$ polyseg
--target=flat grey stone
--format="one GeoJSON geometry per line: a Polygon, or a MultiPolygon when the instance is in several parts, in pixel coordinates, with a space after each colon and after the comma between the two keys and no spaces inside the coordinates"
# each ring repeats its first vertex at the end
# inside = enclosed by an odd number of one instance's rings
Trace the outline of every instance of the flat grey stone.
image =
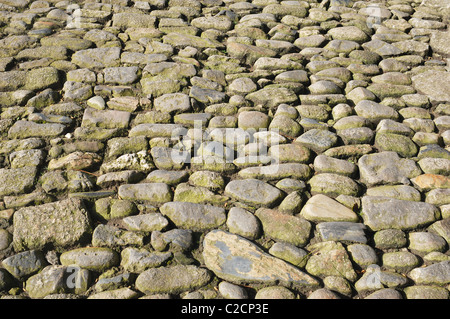
{"type": "Polygon", "coordinates": [[[193,98],[199,102],[206,104],[216,104],[221,103],[226,101],[226,94],[222,92],[211,89],[206,88],[202,88],[194,85],[190,88],[189,96],[193,98]]]}
{"type": "Polygon", "coordinates": [[[121,253],[121,259],[120,263],[124,268],[127,271],[134,273],[141,273],[150,268],[159,267],[167,261],[173,256],[172,252],[150,252],[149,250],[142,248],[128,247],[123,249],[121,253]]]}
{"type": "Polygon", "coordinates": [[[113,26],[117,27],[124,30],[128,28],[155,28],[156,17],[142,13],[132,12],[121,12],[113,14],[112,20],[113,26]]]}
{"type": "Polygon", "coordinates": [[[139,68],[135,66],[129,67],[111,67],[103,69],[105,83],[109,83],[123,85],[131,84],[137,81],[139,78],[138,74],[139,68]]]}
{"type": "Polygon", "coordinates": [[[2,261],[2,266],[12,275],[19,280],[34,274],[38,272],[48,264],[45,258],[41,251],[37,250],[31,250],[19,253],[7,258],[2,261]]]}
{"type": "Polygon", "coordinates": [[[314,160],[314,168],[316,172],[323,173],[333,173],[340,174],[351,177],[357,170],[357,166],[349,161],[334,158],[324,155],[318,155],[314,160]]]}
{"type": "Polygon", "coordinates": [[[429,266],[418,268],[413,269],[410,273],[411,278],[413,279],[416,284],[420,285],[424,284],[425,285],[444,285],[450,283],[450,261],[444,261],[429,266]]]}
{"type": "Polygon", "coordinates": [[[239,236],[235,235],[219,230],[213,230],[206,235],[203,242],[203,256],[207,268],[215,273],[218,277],[230,282],[239,284],[245,282],[253,286],[278,284],[282,286],[305,290],[309,290],[317,288],[318,284],[317,280],[297,268],[282,260],[269,255],[263,252],[260,248],[250,241],[239,236]]]}
{"type": "Polygon", "coordinates": [[[281,87],[272,87],[268,86],[261,89],[246,95],[245,98],[251,101],[256,105],[260,104],[268,108],[272,108],[284,103],[289,104],[294,103],[298,101],[298,96],[291,89],[280,86],[281,87]]]}
{"type": "Polygon", "coordinates": [[[192,248],[193,244],[194,237],[193,236],[194,232],[192,230],[176,228],[165,232],[153,231],[151,235],[151,243],[153,248],[159,251],[163,251],[169,248],[172,251],[177,252],[181,252],[186,251],[192,248]]]}
{"type": "Polygon", "coordinates": [[[367,240],[364,230],[366,229],[365,225],[361,223],[343,222],[322,222],[317,225],[317,229],[323,241],[332,241],[353,242],[365,244],[367,240]]]}
{"type": "MultiPolygon", "coordinates": [[[[184,164],[187,163],[190,158],[186,157],[184,153],[180,154],[178,150],[172,148],[156,146],[151,148],[151,155],[153,159],[155,166],[160,170],[178,170],[183,168],[184,164]]],[[[183,176],[178,176],[173,183],[177,183],[175,181],[179,180],[183,176]]]]}
{"type": "Polygon", "coordinates": [[[163,183],[141,183],[139,184],[131,184],[121,185],[118,190],[118,194],[120,198],[125,199],[143,201],[148,201],[157,204],[162,204],[168,202],[172,200],[173,196],[172,192],[167,184],[163,183]]]}
{"type": "Polygon", "coordinates": [[[75,52],[72,56],[72,62],[82,68],[99,69],[109,67],[115,67],[119,65],[120,61],[120,55],[121,49],[117,47],[111,48],[98,48],[82,50],[75,52]]]}
{"type": "Polygon", "coordinates": [[[136,280],[136,288],[140,291],[146,294],[165,293],[180,293],[186,291],[197,289],[207,284],[212,278],[211,273],[206,269],[191,265],[177,265],[170,267],[162,267],[149,269],[141,273],[136,280]]]}
{"type": "Polygon", "coordinates": [[[406,296],[406,299],[430,299],[434,300],[439,299],[448,299],[450,294],[446,288],[442,287],[433,286],[425,285],[415,285],[404,288],[404,292],[406,296]]]}
{"type": "Polygon", "coordinates": [[[305,164],[299,163],[282,163],[272,165],[253,167],[244,168],[239,171],[238,175],[243,178],[252,179],[260,179],[269,181],[272,180],[276,180],[288,177],[303,180],[307,180],[311,174],[311,170],[309,166],[305,164]]]}
{"type": "Polygon", "coordinates": [[[265,206],[270,207],[276,204],[281,198],[283,196],[280,190],[263,181],[258,180],[254,179],[245,179],[243,180],[235,180],[231,181],[226,185],[225,190],[225,195],[229,196],[233,198],[238,201],[254,206],[265,206]]]}
{"type": "Polygon", "coordinates": [[[128,230],[137,231],[146,231],[144,232],[160,231],[164,229],[169,224],[168,220],[159,213],[148,213],[146,214],[142,214],[134,216],[129,216],[122,219],[122,222],[128,230]]]}
{"type": "Polygon", "coordinates": [[[144,242],[144,234],[139,232],[130,231],[124,230],[115,226],[111,225],[103,224],[99,224],[94,230],[92,234],[92,246],[102,247],[117,248],[117,247],[133,245],[138,246],[142,246],[144,242]]]}
{"type": "Polygon", "coordinates": [[[108,129],[121,128],[127,128],[129,123],[131,114],[130,112],[114,110],[97,110],[89,107],[85,109],[82,120],[81,127],[91,128],[104,128],[108,129]]]}
{"type": "Polygon", "coordinates": [[[362,216],[366,225],[374,231],[392,228],[403,230],[407,230],[430,224],[436,220],[439,216],[439,212],[436,207],[428,203],[408,201],[385,197],[369,196],[364,196],[362,199],[362,216]]]}
{"type": "Polygon", "coordinates": [[[401,251],[395,252],[384,253],[382,257],[383,265],[386,268],[405,273],[419,266],[420,262],[419,258],[415,255],[407,251],[401,251]]]}
{"type": "Polygon", "coordinates": [[[145,180],[149,182],[158,182],[165,183],[169,185],[174,185],[178,184],[182,182],[185,182],[190,178],[188,173],[184,171],[180,171],[160,170],[155,170],[148,174],[145,180]]]}
{"type": "Polygon", "coordinates": [[[174,224],[183,229],[200,230],[208,230],[219,226],[225,223],[226,219],[225,211],[223,208],[215,206],[186,202],[169,202],[160,207],[161,213],[172,221],[174,224]]]}
{"type": "Polygon", "coordinates": [[[226,224],[230,232],[249,239],[256,239],[261,233],[261,225],[259,220],[251,213],[239,207],[234,207],[229,210],[227,216],[227,220],[226,224]]]}
{"type": "Polygon", "coordinates": [[[397,111],[391,107],[380,104],[373,101],[367,100],[362,100],[356,104],[355,109],[357,115],[367,119],[373,123],[377,123],[384,119],[398,120],[399,115],[397,111]]]}
{"type": "Polygon", "coordinates": [[[378,264],[378,257],[374,249],[370,246],[366,244],[357,243],[353,244],[347,245],[347,249],[353,262],[363,269],[367,267],[372,264],[378,264]]]}
{"type": "Polygon", "coordinates": [[[224,46],[220,41],[204,38],[198,36],[173,32],[163,35],[163,43],[172,45],[174,47],[184,47],[189,46],[202,49],[209,48],[223,48],[224,46]]]}
{"type": "Polygon", "coordinates": [[[120,299],[124,300],[131,299],[137,299],[139,295],[139,293],[127,287],[122,287],[124,288],[121,288],[94,293],[87,298],[88,299],[120,299]]]}
{"type": "Polygon", "coordinates": [[[436,234],[428,232],[411,232],[408,237],[409,241],[409,249],[414,252],[418,254],[424,254],[429,253],[435,251],[440,252],[444,252],[446,248],[447,244],[444,238],[436,234]]]}
{"type": "Polygon", "coordinates": [[[41,124],[29,121],[18,120],[20,121],[15,122],[13,126],[9,129],[8,134],[9,139],[23,139],[33,137],[54,137],[60,135],[65,131],[66,127],[65,125],[56,123],[45,123],[41,124]]]}
{"type": "Polygon", "coordinates": [[[311,188],[311,192],[313,195],[318,194],[322,194],[331,197],[336,197],[342,195],[357,196],[360,191],[360,187],[354,180],[349,177],[337,174],[331,173],[321,173],[313,176],[309,181],[311,188]]]}
{"type": "Polygon", "coordinates": [[[115,251],[109,248],[103,247],[84,247],[71,250],[67,251],[61,254],[60,258],[61,264],[67,266],[76,265],[79,267],[93,271],[102,272],[114,266],[118,265],[120,261],[119,256],[115,251]]]}
{"type": "Polygon", "coordinates": [[[245,289],[244,288],[234,284],[224,281],[219,284],[218,288],[221,295],[226,299],[247,299],[248,295],[245,289]]]}
{"type": "Polygon", "coordinates": [[[450,102],[450,87],[449,89],[450,72],[436,71],[430,70],[416,75],[411,78],[413,83],[414,88],[420,93],[428,96],[430,102],[435,103],[450,102]]]}
{"type": "Polygon", "coordinates": [[[65,293],[69,290],[66,284],[66,281],[68,273],[68,269],[66,266],[58,265],[49,265],[37,274],[30,277],[26,282],[26,286],[25,286],[29,296],[37,299],[42,298],[48,295],[60,293],[65,293]]]}
{"type": "Polygon", "coordinates": [[[402,294],[398,291],[394,289],[390,288],[385,288],[376,291],[364,298],[367,299],[403,299],[403,298],[402,294]]]}
{"type": "Polygon", "coordinates": [[[183,93],[172,93],[170,94],[165,94],[161,96],[156,98],[154,102],[155,109],[162,112],[171,113],[180,113],[188,111],[191,109],[191,105],[190,100],[188,95],[183,93]]]}
{"type": "Polygon", "coordinates": [[[437,32],[432,32],[430,36],[430,41],[429,43],[432,50],[442,55],[443,56],[450,56],[450,51],[448,47],[449,46],[445,44],[450,40],[450,32],[436,31],[437,32]]]}
{"type": "Polygon", "coordinates": [[[376,290],[382,289],[386,287],[395,288],[400,288],[404,287],[408,283],[408,279],[404,277],[400,274],[395,272],[389,271],[382,271],[378,265],[374,264],[365,269],[367,270],[360,279],[355,283],[355,287],[357,291],[361,293],[368,292],[372,292],[376,290]]]}
{"type": "Polygon", "coordinates": [[[366,194],[370,196],[381,196],[394,198],[404,200],[408,200],[420,202],[421,200],[421,196],[420,192],[411,186],[403,185],[384,185],[367,189],[366,194]]]}
{"type": "Polygon", "coordinates": [[[326,130],[316,129],[311,129],[301,135],[296,139],[296,143],[298,143],[312,150],[317,153],[321,153],[332,147],[336,145],[338,140],[336,134],[332,132],[326,130]]]}
{"type": "Polygon", "coordinates": [[[400,55],[404,53],[404,51],[386,42],[376,39],[365,43],[361,46],[365,49],[378,54],[384,58],[386,58],[400,55]]]}
{"type": "Polygon", "coordinates": [[[396,184],[410,184],[409,179],[420,175],[421,171],[413,160],[400,158],[396,152],[387,151],[374,154],[363,155],[358,161],[359,170],[361,175],[361,180],[368,186],[396,184]]]}
{"type": "Polygon", "coordinates": [[[129,132],[129,136],[145,136],[150,138],[157,137],[178,137],[184,135],[188,131],[184,126],[180,124],[176,124],[144,123],[133,127],[129,132]]]}
{"type": "Polygon", "coordinates": [[[258,290],[255,296],[255,299],[294,299],[297,297],[296,296],[292,291],[285,287],[281,286],[268,286],[270,287],[265,287],[258,290]]]}
{"type": "Polygon", "coordinates": [[[300,268],[304,268],[309,257],[307,251],[292,244],[284,242],[275,242],[269,250],[270,254],[276,257],[284,260],[300,268]]]}

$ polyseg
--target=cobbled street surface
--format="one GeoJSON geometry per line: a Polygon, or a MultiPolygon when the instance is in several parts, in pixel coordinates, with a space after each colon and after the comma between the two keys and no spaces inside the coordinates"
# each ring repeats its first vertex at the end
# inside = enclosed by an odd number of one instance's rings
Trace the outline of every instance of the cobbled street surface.
{"type": "Polygon", "coordinates": [[[254,0],[0,0],[0,298],[66,299],[450,299],[450,0],[306,0],[302,1],[254,0]]]}

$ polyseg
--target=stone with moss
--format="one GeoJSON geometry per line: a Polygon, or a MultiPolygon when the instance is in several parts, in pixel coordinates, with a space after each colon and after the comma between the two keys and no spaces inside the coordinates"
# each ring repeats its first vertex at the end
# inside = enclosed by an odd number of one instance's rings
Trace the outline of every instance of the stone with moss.
{"type": "Polygon", "coordinates": [[[92,225],[83,201],[79,199],[67,199],[60,201],[54,202],[41,205],[21,208],[14,215],[13,223],[14,225],[13,243],[15,248],[19,251],[30,249],[40,249],[46,245],[51,244],[58,248],[62,248],[81,243],[92,233],[92,225]]]}
{"type": "Polygon", "coordinates": [[[203,204],[187,202],[179,202],[175,201],[166,203],[160,207],[160,212],[180,228],[192,230],[206,230],[218,227],[226,222],[226,217],[224,208],[207,204],[203,204]]]}
{"type": "Polygon", "coordinates": [[[167,184],[163,183],[142,183],[138,184],[128,184],[120,186],[118,192],[120,199],[137,200],[146,201],[158,204],[161,204],[172,201],[173,196],[172,192],[167,184]]]}
{"type": "Polygon", "coordinates": [[[375,144],[383,151],[392,151],[396,152],[401,156],[406,158],[413,157],[417,155],[418,149],[417,145],[409,138],[405,136],[396,134],[384,133],[377,133],[375,136],[375,144]]]}
{"type": "Polygon", "coordinates": [[[283,196],[282,192],[278,189],[263,181],[255,179],[244,179],[242,180],[234,180],[228,183],[225,189],[225,194],[240,202],[250,205],[258,207],[259,206],[264,206],[271,207],[281,200],[283,196]]]}
{"type": "Polygon", "coordinates": [[[85,247],[71,250],[64,252],[60,257],[61,264],[67,266],[75,265],[84,269],[98,272],[102,272],[114,266],[118,265],[120,261],[119,256],[115,251],[109,248],[103,247],[85,247]]]}
{"type": "Polygon", "coordinates": [[[192,265],[177,265],[170,267],[162,267],[149,269],[141,273],[137,278],[135,283],[138,290],[146,294],[163,293],[179,293],[199,288],[206,285],[212,279],[211,274],[207,269],[202,268],[192,265]]]}
{"type": "Polygon", "coordinates": [[[216,205],[222,205],[229,200],[229,197],[215,194],[214,192],[205,187],[201,186],[191,186],[186,183],[181,183],[177,185],[177,186],[174,192],[174,201],[209,204],[216,205]]]}
{"type": "Polygon", "coordinates": [[[220,174],[216,172],[204,171],[197,171],[190,175],[189,179],[189,183],[190,183],[195,186],[198,186],[205,187],[211,190],[215,191],[219,190],[224,189],[225,186],[225,182],[223,178],[220,174]]]}
{"type": "Polygon", "coordinates": [[[255,216],[259,218],[261,221],[264,233],[268,236],[276,240],[279,240],[290,243],[297,246],[304,246],[308,241],[311,234],[311,224],[307,220],[300,216],[288,215],[278,211],[265,208],[261,208],[256,211],[255,216]]]}
{"type": "Polygon", "coordinates": [[[308,246],[308,250],[312,253],[311,254],[306,265],[306,270],[311,274],[317,276],[336,276],[343,277],[353,283],[357,278],[357,275],[353,268],[353,267],[347,252],[341,243],[332,241],[326,241],[308,246]]]}
{"type": "Polygon", "coordinates": [[[162,265],[168,261],[173,256],[172,252],[150,252],[149,250],[142,248],[128,247],[123,249],[121,253],[121,259],[120,263],[123,268],[127,271],[134,273],[141,273],[148,269],[158,267],[162,265]]]}
{"type": "Polygon", "coordinates": [[[112,225],[99,224],[92,233],[92,246],[102,247],[115,248],[130,245],[138,245],[142,246],[144,242],[145,235],[141,232],[127,231],[112,225]]]}
{"type": "Polygon", "coordinates": [[[258,287],[276,284],[282,286],[307,291],[317,288],[319,284],[315,278],[284,261],[268,254],[264,252],[252,242],[237,235],[232,234],[219,230],[213,230],[206,235],[203,242],[204,249],[203,256],[207,268],[214,272],[216,276],[233,283],[237,283],[246,282],[252,286],[258,287]],[[241,260],[240,264],[230,263],[229,260],[241,260]],[[238,265],[239,269],[243,267],[247,270],[238,270],[232,265],[238,265]]]}

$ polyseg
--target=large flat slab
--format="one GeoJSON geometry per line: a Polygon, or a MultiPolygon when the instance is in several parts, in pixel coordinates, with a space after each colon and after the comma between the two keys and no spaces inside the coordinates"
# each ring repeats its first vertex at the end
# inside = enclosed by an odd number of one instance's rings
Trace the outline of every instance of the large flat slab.
{"type": "Polygon", "coordinates": [[[279,285],[302,290],[309,290],[317,288],[319,284],[317,280],[299,269],[282,260],[263,252],[260,248],[250,241],[239,236],[220,230],[213,230],[206,235],[203,242],[204,249],[203,254],[206,267],[215,273],[220,278],[235,283],[240,284],[247,283],[252,286],[265,285],[279,285]]]}

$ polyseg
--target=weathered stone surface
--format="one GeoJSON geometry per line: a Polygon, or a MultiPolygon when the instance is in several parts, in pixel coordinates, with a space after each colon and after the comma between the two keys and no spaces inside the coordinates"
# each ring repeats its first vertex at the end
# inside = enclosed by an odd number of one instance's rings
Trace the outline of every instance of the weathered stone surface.
{"type": "Polygon", "coordinates": [[[67,277],[67,267],[59,265],[49,265],[40,272],[29,278],[26,282],[26,288],[30,297],[33,298],[40,299],[48,295],[68,292],[69,288],[67,287],[65,278],[67,277]]]}
{"type": "Polygon", "coordinates": [[[308,179],[311,175],[311,171],[308,165],[303,164],[299,163],[282,163],[280,164],[270,165],[258,167],[250,167],[242,169],[239,173],[239,176],[243,178],[253,179],[272,180],[276,180],[288,177],[304,180],[308,179]]]}
{"type": "Polygon", "coordinates": [[[411,78],[414,86],[418,92],[422,94],[427,95],[432,103],[446,102],[450,102],[450,97],[448,85],[450,77],[450,72],[436,71],[430,70],[416,75],[411,78]]]}
{"type": "Polygon", "coordinates": [[[120,263],[127,271],[135,273],[141,273],[150,268],[154,268],[160,266],[173,256],[171,252],[155,252],[153,253],[145,249],[139,249],[132,247],[126,247],[121,253],[121,259],[120,263]]]}
{"type": "Polygon", "coordinates": [[[256,206],[265,206],[270,207],[276,204],[280,200],[282,196],[282,192],[276,188],[265,182],[259,180],[253,179],[246,179],[242,180],[236,180],[229,182],[225,188],[225,194],[237,200],[249,205],[256,206]]]}
{"type": "Polygon", "coordinates": [[[53,123],[45,123],[41,124],[29,121],[25,121],[21,120],[16,122],[8,131],[8,137],[11,139],[25,139],[31,137],[54,137],[60,135],[64,132],[66,128],[63,124],[53,123]]]}
{"type": "Polygon", "coordinates": [[[206,269],[191,265],[177,265],[170,267],[163,267],[146,270],[139,275],[136,280],[136,288],[142,292],[147,294],[168,293],[178,293],[199,288],[207,284],[211,279],[211,273],[206,269]]]}
{"type": "Polygon", "coordinates": [[[413,269],[410,273],[412,279],[418,284],[424,284],[444,285],[450,283],[450,262],[448,261],[438,263],[423,268],[419,268],[413,269]]]}
{"type": "Polygon", "coordinates": [[[300,136],[296,139],[296,143],[298,143],[312,150],[317,153],[321,153],[332,147],[336,145],[337,141],[337,137],[335,133],[326,130],[316,129],[311,129],[306,132],[300,136]]]}
{"type": "Polygon", "coordinates": [[[83,127],[95,127],[111,129],[116,128],[127,128],[130,120],[130,113],[125,111],[109,110],[98,110],[91,108],[86,108],[83,117],[81,125],[83,127]]]}
{"type": "Polygon", "coordinates": [[[350,222],[357,222],[359,218],[353,211],[331,198],[322,194],[318,194],[311,197],[306,203],[301,210],[300,215],[306,219],[310,221],[317,222],[331,222],[335,221],[350,222]]]}
{"type": "Polygon", "coordinates": [[[139,184],[128,184],[119,186],[118,194],[120,198],[125,199],[143,201],[148,201],[157,204],[162,204],[168,202],[172,200],[173,196],[172,192],[167,184],[163,183],[143,183],[139,184]]]}
{"type": "Polygon", "coordinates": [[[93,246],[114,248],[118,249],[118,247],[132,245],[143,245],[144,239],[144,234],[139,232],[129,231],[124,230],[112,225],[103,224],[99,224],[94,230],[92,234],[92,242],[93,246]]]}
{"type": "Polygon", "coordinates": [[[0,0],[0,262],[0,294],[2,298],[89,299],[218,299],[223,298],[348,299],[449,299],[448,250],[450,239],[450,164],[449,7],[447,0],[344,1],[134,0],[58,1],[0,0]]]}
{"type": "Polygon", "coordinates": [[[311,274],[315,276],[337,276],[342,277],[352,282],[356,280],[357,276],[351,265],[351,262],[345,249],[341,243],[331,241],[327,241],[308,246],[308,250],[312,253],[308,261],[305,269],[311,274]]]}
{"type": "Polygon", "coordinates": [[[82,68],[97,69],[108,67],[115,67],[119,65],[120,61],[120,55],[121,49],[116,47],[112,48],[98,48],[82,50],[75,52],[72,57],[72,62],[82,68]]]}
{"type": "Polygon", "coordinates": [[[172,222],[182,229],[201,230],[205,230],[215,228],[225,223],[226,219],[225,211],[222,207],[185,202],[169,202],[160,207],[160,210],[163,215],[168,217],[172,222]]]}
{"type": "Polygon", "coordinates": [[[336,197],[342,195],[356,196],[360,193],[360,188],[358,184],[352,179],[348,177],[342,175],[331,173],[322,173],[313,176],[309,181],[311,188],[312,194],[322,194],[331,197],[336,197]]]}
{"type": "Polygon", "coordinates": [[[362,215],[365,224],[373,230],[379,230],[392,228],[404,230],[412,229],[430,224],[438,218],[440,214],[438,209],[433,205],[426,203],[400,200],[392,198],[372,196],[364,196],[362,199],[362,215]]]}
{"type": "Polygon", "coordinates": [[[19,251],[29,249],[42,249],[46,244],[51,244],[58,248],[62,248],[82,243],[92,231],[92,225],[87,211],[82,200],[78,199],[68,199],[60,201],[41,205],[33,207],[22,208],[15,212],[13,220],[14,227],[13,242],[15,248],[19,251]]]}
{"type": "Polygon", "coordinates": [[[375,154],[370,154],[362,156],[359,160],[358,163],[362,181],[368,186],[372,186],[384,184],[409,184],[409,179],[420,175],[420,170],[413,160],[400,158],[397,153],[388,151],[386,152],[382,152],[375,154]]]}
{"type": "Polygon", "coordinates": [[[180,93],[173,93],[171,94],[166,94],[159,97],[155,99],[154,104],[155,108],[160,111],[170,113],[185,112],[191,109],[191,104],[188,95],[180,93]]]}
{"type": "Polygon", "coordinates": [[[6,258],[2,261],[2,266],[12,275],[17,279],[21,279],[34,274],[38,272],[45,267],[47,263],[43,254],[38,250],[30,250],[28,251],[22,252],[10,257],[6,258]]]}
{"type": "Polygon", "coordinates": [[[311,224],[302,217],[294,216],[282,213],[278,211],[265,208],[260,208],[255,212],[255,216],[261,221],[264,233],[275,240],[277,240],[290,243],[296,246],[304,246],[307,242],[310,236],[311,230],[311,224]]]}
{"type": "Polygon", "coordinates": [[[364,231],[366,229],[365,225],[360,223],[344,222],[322,222],[317,225],[317,229],[321,237],[325,241],[353,242],[366,244],[367,240],[364,231]]]}
{"type": "Polygon", "coordinates": [[[29,166],[21,168],[16,168],[8,169],[4,168],[0,169],[0,196],[24,193],[24,192],[28,192],[32,189],[36,175],[38,171],[36,167],[32,166],[29,166]]]}
{"type": "Polygon", "coordinates": [[[245,282],[252,285],[272,285],[276,283],[288,287],[299,289],[309,290],[318,287],[317,280],[282,260],[271,256],[265,253],[258,247],[250,241],[239,236],[218,230],[213,230],[206,235],[203,243],[204,247],[203,256],[207,268],[214,272],[218,277],[231,282],[245,282]]]}
{"type": "Polygon", "coordinates": [[[116,252],[109,248],[103,247],[88,247],[86,248],[80,248],[64,252],[60,257],[61,264],[67,266],[76,265],[79,267],[90,270],[100,272],[104,271],[109,268],[119,265],[119,256],[116,252]]]}
{"type": "Polygon", "coordinates": [[[144,231],[148,232],[155,231],[160,231],[164,229],[169,224],[168,220],[159,213],[149,213],[147,214],[143,214],[132,216],[125,217],[122,221],[126,228],[133,231],[144,231]]]}

